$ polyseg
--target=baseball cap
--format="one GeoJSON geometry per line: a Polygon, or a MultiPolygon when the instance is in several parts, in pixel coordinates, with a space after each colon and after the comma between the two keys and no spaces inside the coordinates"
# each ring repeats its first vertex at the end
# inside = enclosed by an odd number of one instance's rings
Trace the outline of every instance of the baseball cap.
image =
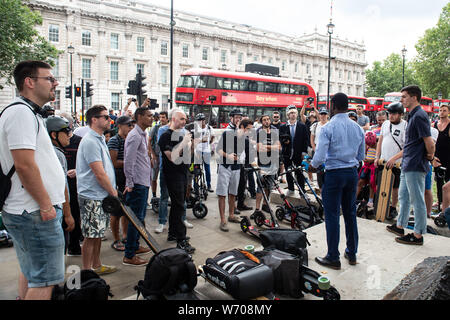
{"type": "Polygon", "coordinates": [[[320,108],[319,113],[320,114],[328,114],[329,113],[327,109],[325,108],[320,108]]]}
{"type": "Polygon", "coordinates": [[[125,125],[131,123],[133,121],[131,117],[127,116],[121,116],[116,120],[116,124],[121,125],[125,125]]]}

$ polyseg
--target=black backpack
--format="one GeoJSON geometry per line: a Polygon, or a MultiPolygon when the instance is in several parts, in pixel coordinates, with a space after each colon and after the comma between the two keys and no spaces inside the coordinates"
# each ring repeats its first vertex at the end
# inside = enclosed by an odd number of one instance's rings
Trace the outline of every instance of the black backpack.
{"type": "Polygon", "coordinates": [[[52,300],[92,301],[106,301],[109,297],[113,297],[110,291],[110,286],[96,273],[92,270],[82,270],[80,273],[80,288],[75,288],[69,289],[67,281],[62,289],[58,285],[54,287],[52,295],[52,300]]]}
{"type": "Polygon", "coordinates": [[[300,260],[301,265],[308,265],[308,258],[307,245],[310,245],[306,233],[300,230],[292,229],[283,229],[276,228],[264,230],[260,232],[260,238],[264,249],[275,249],[292,254],[298,257],[300,260]]]}
{"type": "Polygon", "coordinates": [[[144,280],[140,280],[135,288],[138,292],[137,299],[141,293],[145,299],[149,300],[160,299],[164,295],[172,295],[178,292],[186,293],[192,291],[197,284],[197,270],[191,256],[183,250],[178,248],[169,248],[159,252],[151,258],[146,268],[145,273],[144,280]]]}
{"type": "MultiPolygon", "coordinates": [[[[12,177],[15,172],[15,166],[13,165],[12,167],[6,175],[4,174],[0,163],[0,211],[2,210],[5,202],[8,197],[11,190],[12,183],[11,180],[12,177]]],[[[12,106],[20,104],[25,104],[22,102],[16,102],[11,104],[4,108],[0,114],[0,117],[6,109],[12,106]]],[[[34,111],[30,106],[30,110],[36,115],[36,111],[34,111]]],[[[37,120],[38,126],[38,133],[39,131],[39,123],[37,120]]]]}

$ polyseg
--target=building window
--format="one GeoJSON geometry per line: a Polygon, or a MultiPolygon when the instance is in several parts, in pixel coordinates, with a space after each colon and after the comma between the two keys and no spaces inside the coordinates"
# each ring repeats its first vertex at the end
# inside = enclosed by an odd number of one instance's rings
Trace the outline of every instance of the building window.
{"type": "Polygon", "coordinates": [[[162,108],[163,110],[167,110],[169,106],[168,99],[169,101],[169,96],[167,95],[162,95],[162,108]]]}
{"type": "Polygon", "coordinates": [[[359,81],[359,74],[361,73],[357,72],[356,73],[356,80],[359,81]]]}
{"type": "Polygon", "coordinates": [[[143,37],[137,37],[137,52],[142,52],[140,53],[144,52],[144,50],[145,38],[143,37]]]}
{"type": "Polygon", "coordinates": [[[203,48],[202,53],[202,60],[207,61],[208,59],[208,48],[203,48]]]}
{"type": "Polygon", "coordinates": [[[58,25],[54,25],[50,24],[49,27],[49,41],[52,42],[59,42],[59,27],[58,25]]]}
{"type": "Polygon", "coordinates": [[[85,46],[91,46],[91,35],[90,31],[83,31],[82,34],[82,45],[85,46]]]}
{"type": "Polygon", "coordinates": [[[349,87],[348,85],[347,91],[348,95],[351,95],[352,94],[351,89],[350,85],[349,87]]]}
{"type": "Polygon", "coordinates": [[[343,70],[339,69],[339,79],[342,79],[342,71],[343,70]]]}
{"type": "Polygon", "coordinates": [[[323,84],[321,83],[319,83],[319,93],[323,91],[323,84]]]}
{"type": "Polygon", "coordinates": [[[117,110],[119,110],[120,96],[120,94],[118,93],[113,93],[115,92],[111,93],[111,105],[112,109],[117,110]]]}
{"type": "Polygon", "coordinates": [[[282,63],[281,70],[284,71],[286,70],[286,61],[283,60],[282,63]]]}
{"type": "Polygon", "coordinates": [[[226,63],[226,59],[227,51],[225,50],[221,50],[221,60],[220,58],[221,63],[226,63]]]}
{"type": "Polygon", "coordinates": [[[144,75],[144,69],[145,65],[143,64],[137,64],[137,69],[136,73],[140,73],[138,72],[141,71],[141,74],[144,75]]]}
{"type": "Polygon", "coordinates": [[[166,41],[161,41],[161,55],[166,56],[168,55],[168,42],[166,41]]]}
{"type": "Polygon", "coordinates": [[[118,50],[119,48],[119,34],[113,33],[111,33],[111,49],[115,49],[118,50]]]}
{"type": "Polygon", "coordinates": [[[111,80],[119,80],[119,62],[117,61],[111,61],[110,66],[110,74],[111,80]]]}
{"type": "Polygon", "coordinates": [[[273,63],[273,58],[270,57],[268,60],[268,63],[271,64],[273,63]]]}
{"type": "Polygon", "coordinates": [[[61,92],[60,90],[56,90],[55,93],[55,99],[54,101],[50,103],[54,108],[56,110],[60,110],[61,104],[61,100],[60,102],[61,96],[61,92]]]}
{"type": "Polygon", "coordinates": [[[320,66],[319,69],[319,76],[322,76],[323,72],[323,66],[320,66]]]}
{"type": "Polygon", "coordinates": [[[187,44],[183,44],[182,51],[182,57],[185,58],[189,58],[189,45],[187,44]]]}
{"type": "Polygon", "coordinates": [[[240,52],[238,54],[238,65],[242,65],[243,63],[243,54],[244,53],[240,52]]]}
{"type": "Polygon", "coordinates": [[[351,73],[351,71],[348,71],[348,80],[352,80],[351,73]]]}
{"type": "Polygon", "coordinates": [[[59,77],[59,57],[58,57],[53,60],[54,64],[53,69],[52,67],[52,72],[54,76],[55,77],[59,77]]]}
{"type": "Polygon", "coordinates": [[[311,69],[311,65],[309,64],[307,64],[306,67],[306,74],[310,74],[311,70],[309,69],[311,69]]]}
{"type": "Polygon", "coordinates": [[[298,71],[298,63],[295,63],[295,67],[294,70],[295,68],[295,73],[299,72],[298,71]]]}
{"type": "Polygon", "coordinates": [[[163,85],[167,85],[168,83],[168,67],[166,66],[161,66],[161,82],[163,85]]]}
{"type": "Polygon", "coordinates": [[[258,62],[259,58],[258,54],[257,56],[256,54],[253,59],[253,61],[258,62]]]}
{"type": "Polygon", "coordinates": [[[85,79],[91,79],[91,59],[87,59],[83,58],[82,61],[82,78],[85,79]]]}
{"type": "Polygon", "coordinates": [[[92,96],[88,97],[83,98],[85,99],[85,108],[86,110],[90,108],[92,105],[92,96]]]}
{"type": "Polygon", "coordinates": [[[341,92],[342,92],[342,85],[339,85],[338,87],[338,91],[341,92]]]}

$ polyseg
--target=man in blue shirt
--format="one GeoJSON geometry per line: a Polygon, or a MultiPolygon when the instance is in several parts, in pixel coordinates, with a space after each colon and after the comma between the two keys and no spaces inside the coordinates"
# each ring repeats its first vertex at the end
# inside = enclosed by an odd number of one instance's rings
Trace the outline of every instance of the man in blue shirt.
{"type": "Polygon", "coordinates": [[[340,209],[342,208],[346,230],[347,244],[345,255],[351,265],[356,264],[356,256],[358,244],[358,234],[356,216],[356,191],[358,179],[357,167],[364,158],[365,154],[364,131],[358,124],[350,119],[347,114],[348,108],[348,97],[342,93],[336,93],[331,100],[331,113],[335,115],[331,119],[321,130],[315,154],[310,166],[310,171],[315,172],[318,167],[325,163],[326,170],[324,178],[324,184],[322,193],[327,237],[328,253],[324,258],[316,257],[316,262],[322,265],[339,270],[341,266],[338,249],[340,234],[340,209]]]}
{"type": "Polygon", "coordinates": [[[398,243],[417,245],[423,245],[423,239],[422,235],[426,233],[427,223],[426,221],[427,213],[424,196],[425,188],[425,178],[430,168],[428,163],[434,159],[435,145],[431,136],[430,123],[427,114],[421,107],[419,103],[421,99],[421,89],[417,86],[407,86],[401,90],[401,102],[405,108],[409,108],[410,113],[405,135],[406,137],[402,161],[402,171],[400,181],[399,193],[400,211],[396,224],[387,227],[387,230],[399,236],[395,239],[398,243]],[[414,211],[414,233],[404,235],[404,229],[408,226],[410,207],[412,204],[414,211]]]}

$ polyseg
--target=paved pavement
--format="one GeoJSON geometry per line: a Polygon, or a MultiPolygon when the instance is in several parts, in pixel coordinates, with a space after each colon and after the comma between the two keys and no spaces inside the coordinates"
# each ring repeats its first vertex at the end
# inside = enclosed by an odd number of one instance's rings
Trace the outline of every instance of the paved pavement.
{"type": "MultiPolygon", "coordinates": [[[[419,263],[427,257],[448,255],[450,251],[450,239],[441,236],[425,235],[425,246],[409,246],[397,244],[394,240],[393,235],[385,230],[386,224],[358,218],[360,240],[359,244],[358,263],[355,267],[350,265],[342,258],[342,269],[337,271],[321,267],[314,262],[314,257],[326,255],[326,237],[324,223],[307,229],[308,239],[312,245],[308,248],[309,256],[309,264],[311,268],[328,276],[340,292],[342,299],[381,299],[389,292],[419,263]]],[[[254,244],[258,249],[259,242],[241,231],[239,224],[229,224],[230,232],[223,232],[219,230],[219,217],[217,197],[214,193],[210,193],[206,204],[209,210],[208,215],[203,219],[197,219],[193,216],[191,208],[187,210],[187,219],[194,225],[194,229],[188,229],[188,234],[191,238],[191,244],[198,250],[192,255],[196,266],[205,263],[206,258],[213,257],[221,251],[237,248],[242,248],[248,244],[254,244]]],[[[119,270],[113,274],[102,276],[110,286],[114,295],[113,300],[120,299],[135,299],[135,293],[134,286],[144,277],[145,267],[134,267],[122,265],[123,253],[113,250],[110,246],[112,239],[111,233],[107,232],[107,241],[102,242],[101,259],[104,264],[117,266],[119,270]]],[[[18,265],[14,248],[0,248],[0,300],[12,300],[17,296],[18,265]]],[[[161,234],[155,234],[154,230],[158,223],[156,214],[148,209],[146,220],[147,227],[163,248],[172,247],[176,244],[167,242],[167,229],[161,234]]],[[[224,299],[228,297],[199,278],[197,289],[204,299],[224,299]]],[[[66,257],[66,267],[73,265],[81,266],[81,257],[66,257]]],[[[345,233],[343,220],[341,223],[341,240],[340,249],[343,254],[345,247],[345,233]]],[[[213,189],[216,184],[215,163],[212,167],[213,189]]],[[[246,204],[254,207],[256,201],[249,199],[246,204]]],[[[141,257],[149,260],[153,254],[149,254],[141,257]]],[[[307,294],[304,299],[317,299],[307,294]]],[[[246,211],[242,215],[250,215],[252,211],[246,211]]],[[[282,223],[286,229],[289,225],[282,223]]]]}

